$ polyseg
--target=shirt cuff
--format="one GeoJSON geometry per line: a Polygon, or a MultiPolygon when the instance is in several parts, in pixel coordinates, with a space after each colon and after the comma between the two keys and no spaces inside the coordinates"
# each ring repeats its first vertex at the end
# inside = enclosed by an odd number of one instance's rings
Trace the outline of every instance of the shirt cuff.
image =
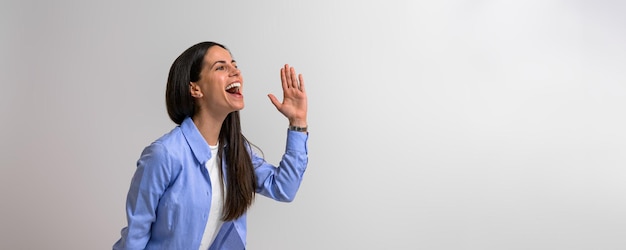
{"type": "Polygon", "coordinates": [[[296,151],[301,152],[308,153],[308,141],[309,133],[300,132],[296,131],[288,130],[286,148],[287,151],[296,151]]]}

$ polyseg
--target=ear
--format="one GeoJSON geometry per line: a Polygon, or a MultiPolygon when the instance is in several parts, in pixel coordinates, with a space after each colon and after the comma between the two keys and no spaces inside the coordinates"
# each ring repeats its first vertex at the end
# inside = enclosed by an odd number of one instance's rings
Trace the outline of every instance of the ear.
{"type": "Polygon", "coordinates": [[[196,98],[200,98],[204,95],[203,94],[198,84],[194,83],[195,82],[190,82],[190,93],[192,97],[196,98]]]}

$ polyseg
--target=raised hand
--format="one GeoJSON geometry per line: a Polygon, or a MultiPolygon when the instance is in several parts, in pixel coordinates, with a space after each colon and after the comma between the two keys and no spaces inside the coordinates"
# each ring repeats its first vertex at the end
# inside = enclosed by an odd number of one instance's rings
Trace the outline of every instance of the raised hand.
{"type": "Polygon", "coordinates": [[[290,125],[294,126],[303,127],[307,127],[307,98],[304,81],[302,74],[296,75],[295,69],[286,64],[284,66],[280,71],[283,93],[283,98],[282,103],[272,94],[267,94],[271,101],[278,111],[288,118],[290,125]]]}

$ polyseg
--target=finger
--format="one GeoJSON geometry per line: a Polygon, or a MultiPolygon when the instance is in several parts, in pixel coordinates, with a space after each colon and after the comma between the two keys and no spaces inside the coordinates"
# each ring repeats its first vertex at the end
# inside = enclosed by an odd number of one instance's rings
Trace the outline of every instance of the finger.
{"type": "Polygon", "coordinates": [[[293,67],[290,67],[290,71],[291,83],[293,88],[299,89],[299,84],[295,70],[293,67]]]}
{"type": "Polygon", "coordinates": [[[291,88],[292,86],[292,84],[291,73],[289,69],[289,65],[287,64],[285,64],[283,70],[283,71],[285,75],[285,83],[287,86],[287,88],[291,88]]]}
{"type": "Polygon", "coordinates": [[[268,94],[268,96],[272,104],[273,104],[278,110],[281,105],[280,101],[272,94],[268,94]]]}
{"type": "Polygon", "coordinates": [[[298,75],[299,79],[300,89],[302,92],[305,92],[305,88],[304,79],[302,74],[300,74],[298,75]]]}
{"type": "Polygon", "coordinates": [[[281,67],[280,71],[281,83],[283,90],[287,89],[288,87],[287,79],[286,74],[283,67],[282,69],[281,67]]]}

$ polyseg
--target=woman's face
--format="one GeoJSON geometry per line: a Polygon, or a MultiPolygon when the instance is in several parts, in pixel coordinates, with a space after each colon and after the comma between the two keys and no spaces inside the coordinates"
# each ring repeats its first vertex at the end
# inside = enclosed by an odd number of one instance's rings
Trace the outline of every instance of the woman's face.
{"type": "Polygon", "coordinates": [[[219,46],[212,46],[207,51],[204,57],[204,64],[200,74],[200,79],[196,82],[191,84],[192,96],[199,98],[201,109],[206,109],[213,114],[226,115],[231,112],[243,109],[244,103],[242,92],[243,83],[243,79],[235,61],[233,60],[229,51],[219,46]],[[201,91],[201,96],[194,95],[195,90],[201,91]]]}

